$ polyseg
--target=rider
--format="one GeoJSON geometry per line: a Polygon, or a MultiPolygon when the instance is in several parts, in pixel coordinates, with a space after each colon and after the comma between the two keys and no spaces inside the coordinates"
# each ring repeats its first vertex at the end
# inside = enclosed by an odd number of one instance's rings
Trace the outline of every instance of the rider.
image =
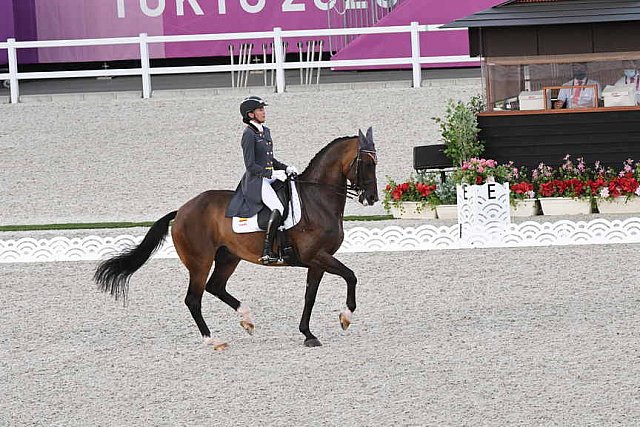
{"type": "Polygon", "coordinates": [[[298,174],[297,169],[278,161],[273,155],[273,145],[269,128],[264,125],[266,117],[265,108],[268,104],[258,96],[251,96],[241,101],[240,110],[243,122],[248,125],[243,132],[241,142],[246,170],[231,200],[226,213],[227,217],[239,217],[250,218],[262,210],[263,204],[272,210],[269,220],[265,236],[263,255],[259,260],[265,265],[277,261],[278,257],[273,252],[272,247],[276,232],[283,219],[284,208],[270,184],[277,180],[285,181],[288,174],[298,174]]]}

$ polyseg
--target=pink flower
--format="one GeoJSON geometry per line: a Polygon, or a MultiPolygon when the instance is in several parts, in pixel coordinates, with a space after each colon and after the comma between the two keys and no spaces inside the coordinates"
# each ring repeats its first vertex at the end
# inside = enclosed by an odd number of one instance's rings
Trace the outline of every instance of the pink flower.
{"type": "Polygon", "coordinates": [[[477,173],[482,173],[484,172],[484,168],[483,166],[479,166],[477,170],[479,172],[477,173]]]}

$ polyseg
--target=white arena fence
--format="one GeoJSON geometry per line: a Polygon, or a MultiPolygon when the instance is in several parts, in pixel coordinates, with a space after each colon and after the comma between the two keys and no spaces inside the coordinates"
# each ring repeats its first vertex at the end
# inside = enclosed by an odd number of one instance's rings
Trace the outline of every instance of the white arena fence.
{"type": "Polygon", "coordinates": [[[8,80],[10,84],[10,103],[19,103],[19,80],[121,76],[142,76],[142,98],[150,98],[152,93],[151,82],[151,75],[249,71],[256,70],[274,70],[276,75],[276,93],[285,92],[285,69],[327,68],[397,65],[412,65],[414,87],[421,87],[421,64],[468,63],[478,63],[479,59],[466,56],[447,56],[421,57],[419,33],[430,31],[466,31],[466,28],[444,29],[437,25],[419,25],[416,21],[406,26],[300,30],[284,31],[279,26],[270,31],[260,32],[157,36],[148,36],[145,32],[136,37],[36,41],[17,41],[13,39],[0,43],[0,49],[8,50],[8,73],[0,74],[0,80],[8,80]],[[301,62],[286,62],[283,48],[283,39],[291,38],[373,34],[391,34],[394,33],[410,33],[411,56],[407,57],[301,62]],[[150,67],[149,45],[155,43],[195,42],[243,40],[247,39],[269,39],[273,41],[275,61],[270,63],[168,67],[150,67]],[[18,72],[17,49],[83,46],[100,46],[102,45],[139,45],[141,67],[126,69],[103,69],[72,71],[28,72],[18,72]]]}
{"type": "MultiPolygon", "coordinates": [[[[517,224],[510,224],[508,230],[500,241],[484,241],[462,242],[459,238],[459,225],[445,226],[424,225],[416,227],[391,226],[383,228],[374,228],[356,227],[345,231],[345,239],[338,253],[356,252],[417,251],[480,248],[506,248],[540,246],[551,246],[640,243],[640,218],[635,217],[618,220],[597,219],[589,221],[576,221],[562,220],[555,222],[543,222],[528,221],[517,224]]],[[[8,240],[0,240],[0,263],[79,261],[94,261],[103,259],[133,245],[139,244],[145,236],[122,235],[114,237],[91,236],[79,238],[57,237],[46,239],[23,238],[8,240]]],[[[154,258],[178,258],[170,239],[155,253],[154,258]]]]}

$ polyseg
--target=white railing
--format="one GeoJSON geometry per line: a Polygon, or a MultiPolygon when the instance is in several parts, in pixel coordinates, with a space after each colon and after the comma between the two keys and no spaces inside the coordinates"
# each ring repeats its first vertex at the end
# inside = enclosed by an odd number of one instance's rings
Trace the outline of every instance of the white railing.
{"type": "Polygon", "coordinates": [[[276,26],[273,31],[236,33],[188,35],[152,36],[143,33],[136,37],[69,40],[35,41],[18,41],[10,39],[0,44],[0,49],[7,49],[9,72],[0,75],[0,80],[8,79],[10,83],[10,103],[19,103],[19,80],[138,75],[142,80],[142,98],[151,98],[151,75],[267,70],[276,70],[276,92],[281,93],[285,90],[285,69],[326,68],[397,65],[412,65],[414,87],[421,87],[421,64],[430,64],[478,62],[478,59],[467,56],[453,56],[421,57],[419,33],[430,31],[460,31],[466,28],[443,29],[438,25],[419,25],[416,21],[406,26],[330,29],[300,30],[285,31],[276,26]],[[282,44],[284,38],[317,37],[343,35],[388,34],[394,33],[410,33],[411,57],[405,57],[343,60],[327,60],[311,62],[286,62],[282,44]],[[248,39],[273,39],[275,61],[270,63],[167,67],[150,67],[149,44],[162,43],[216,41],[243,40],[248,39]],[[75,71],[28,72],[18,72],[17,49],[80,46],[126,45],[139,45],[141,62],[140,68],[121,69],[102,69],[75,71]]]}

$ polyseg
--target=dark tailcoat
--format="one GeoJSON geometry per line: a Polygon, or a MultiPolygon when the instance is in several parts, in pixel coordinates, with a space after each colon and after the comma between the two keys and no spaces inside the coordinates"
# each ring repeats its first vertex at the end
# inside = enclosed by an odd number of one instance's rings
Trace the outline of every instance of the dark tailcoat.
{"type": "Polygon", "coordinates": [[[230,202],[226,214],[227,218],[236,216],[246,218],[251,217],[259,212],[263,206],[261,191],[263,178],[271,178],[273,169],[286,170],[287,166],[273,157],[273,144],[269,129],[265,125],[261,134],[251,123],[244,131],[241,142],[246,170],[230,202]]]}

